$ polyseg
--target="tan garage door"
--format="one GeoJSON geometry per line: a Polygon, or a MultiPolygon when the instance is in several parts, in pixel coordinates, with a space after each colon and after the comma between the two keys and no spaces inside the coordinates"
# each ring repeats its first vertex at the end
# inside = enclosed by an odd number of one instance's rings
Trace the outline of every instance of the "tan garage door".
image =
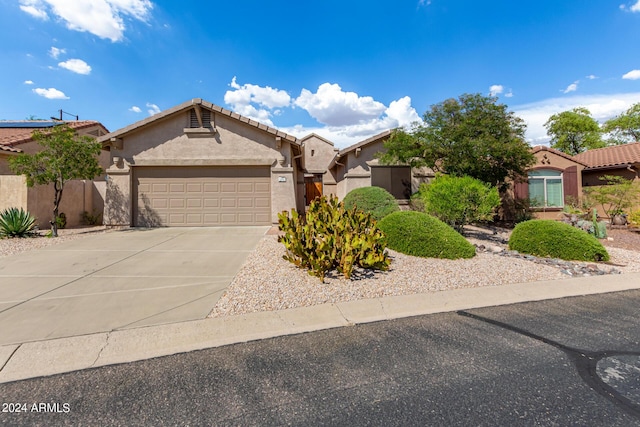
{"type": "Polygon", "coordinates": [[[134,167],[134,222],[136,226],[212,226],[235,225],[271,225],[271,217],[270,168],[257,166],[254,167],[134,167]]]}

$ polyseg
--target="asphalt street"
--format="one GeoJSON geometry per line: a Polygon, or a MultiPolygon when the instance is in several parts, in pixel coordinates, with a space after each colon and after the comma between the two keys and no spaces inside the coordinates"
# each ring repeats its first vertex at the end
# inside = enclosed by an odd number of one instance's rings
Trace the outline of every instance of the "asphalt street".
{"type": "Polygon", "coordinates": [[[416,317],[258,341],[149,360],[0,385],[1,423],[8,425],[239,425],[387,425],[475,425],[480,426],[529,425],[631,426],[640,424],[640,291],[629,291],[416,317]]]}

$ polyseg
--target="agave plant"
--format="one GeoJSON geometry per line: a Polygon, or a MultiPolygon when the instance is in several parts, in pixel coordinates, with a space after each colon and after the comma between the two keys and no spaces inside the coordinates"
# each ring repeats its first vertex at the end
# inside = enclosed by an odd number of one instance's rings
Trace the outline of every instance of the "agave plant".
{"type": "Polygon", "coordinates": [[[13,207],[5,210],[0,213],[0,237],[25,237],[33,231],[36,219],[27,211],[21,208],[20,209],[13,207]]]}

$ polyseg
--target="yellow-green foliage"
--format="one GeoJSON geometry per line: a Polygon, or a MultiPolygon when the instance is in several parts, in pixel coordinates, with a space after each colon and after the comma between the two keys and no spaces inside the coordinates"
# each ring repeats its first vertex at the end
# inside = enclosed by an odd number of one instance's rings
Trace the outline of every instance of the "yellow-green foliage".
{"type": "Polygon", "coordinates": [[[390,261],[385,251],[386,244],[383,233],[379,230],[371,214],[359,211],[355,208],[348,210],[334,197],[321,197],[312,202],[304,216],[293,210],[289,213],[285,211],[279,214],[279,229],[285,233],[278,240],[284,244],[287,251],[284,258],[299,267],[308,269],[310,275],[318,276],[323,281],[327,272],[335,268],[347,278],[351,277],[355,266],[387,271],[390,261]]]}
{"type": "Polygon", "coordinates": [[[530,220],[519,224],[514,228],[509,241],[509,249],[523,253],[543,257],[549,257],[567,260],[592,261],[609,261],[609,255],[603,245],[593,236],[568,224],[551,220],[530,220]]]}
{"type": "Polygon", "coordinates": [[[400,210],[397,200],[386,190],[380,187],[372,186],[368,187],[357,188],[351,191],[346,195],[343,202],[346,209],[351,209],[355,207],[362,211],[370,213],[377,222],[389,214],[400,210]]]}
{"type": "Polygon", "coordinates": [[[476,252],[474,246],[447,224],[432,216],[424,213],[412,211],[403,211],[390,214],[378,223],[381,229],[387,237],[388,247],[402,253],[415,256],[435,258],[455,259],[464,258],[472,258],[476,252]]]}

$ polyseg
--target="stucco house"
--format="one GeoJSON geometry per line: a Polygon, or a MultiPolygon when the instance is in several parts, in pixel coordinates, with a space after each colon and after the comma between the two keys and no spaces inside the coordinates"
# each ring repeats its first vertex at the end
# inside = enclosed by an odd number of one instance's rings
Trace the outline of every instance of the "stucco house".
{"type": "MultiPolygon", "coordinates": [[[[13,174],[8,165],[8,159],[20,153],[36,153],[41,149],[40,145],[31,138],[34,130],[45,130],[61,123],[66,123],[80,135],[99,137],[109,132],[101,123],[94,121],[0,121],[0,211],[12,207],[23,208],[36,217],[39,227],[48,228],[52,216],[53,202],[53,185],[28,188],[24,176],[13,174]]],[[[104,179],[98,178],[94,180],[74,180],[66,183],[60,209],[67,216],[67,226],[75,226],[81,224],[83,212],[102,212],[106,187],[104,179]]],[[[100,157],[100,163],[102,167],[108,166],[109,156],[105,151],[100,157]]]]}
{"type": "Polygon", "coordinates": [[[277,214],[285,210],[296,209],[302,211],[316,196],[335,195],[341,199],[352,189],[365,186],[377,185],[387,189],[398,198],[406,200],[419,184],[433,175],[402,166],[381,166],[374,154],[382,150],[390,130],[339,151],[332,142],[314,133],[299,139],[201,99],[193,99],[99,138],[111,158],[107,172],[106,201],[104,215],[105,224],[111,226],[187,226],[266,225],[277,223],[277,214]]]}
{"type": "Polygon", "coordinates": [[[200,99],[193,99],[97,139],[110,154],[111,162],[107,171],[107,184],[104,223],[110,226],[211,226],[234,225],[269,225],[277,221],[277,213],[294,208],[304,209],[303,191],[304,179],[301,166],[302,147],[297,138],[200,99]]]}
{"type": "MultiPolygon", "coordinates": [[[[551,148],[543,146],[532,147],[533,152],[537,163],[529,170],[527,182],[514,183],[514,194],[517,199],[530,199],[536,218],[547,219],[558,219],[560,213],[566,204],[574,203],[581,199],[585,188],[604,184],[600,178],[605,175],[617,175],[633,180],[640,180],[638,173],[640,169],[640,143],[633,143],[591,150],[572,156],[551,148]]],[[[604,212],[598,213],[604,216],[604,212]]]]}

